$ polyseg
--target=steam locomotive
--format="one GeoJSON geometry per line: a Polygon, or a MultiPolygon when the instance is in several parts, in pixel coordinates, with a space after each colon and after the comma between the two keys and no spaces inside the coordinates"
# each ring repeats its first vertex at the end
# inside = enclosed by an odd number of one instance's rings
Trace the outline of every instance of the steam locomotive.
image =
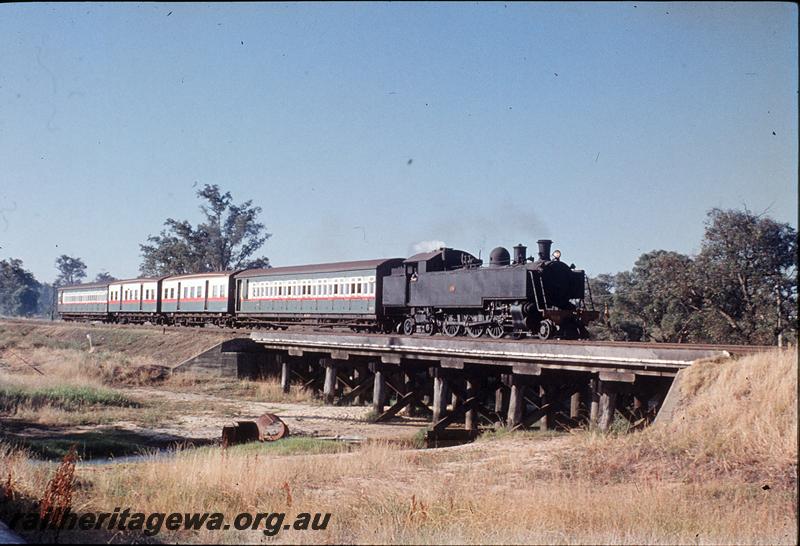
{"type": "Polygon", "coordinates": [[[491,252],[488,266],[468,252],[444,247],[412,257],[168,276],[59,287],[57,310],[62,320],[91,320],[116,323],[141,323],[286,329],[291,326],[346,327],[356,331],[413,334],[502,338],[506,335],[535,335],[541,338],[588,338],[587,324],[598,318],[598,312],[587,307],[585,300],[585,273],[561,261],[560,251],[551,252],[551,240],[538,240],[538,257],[527,257],[527,246],[515,245],[513,261],[507,249],[498,247],[491,252]]]}

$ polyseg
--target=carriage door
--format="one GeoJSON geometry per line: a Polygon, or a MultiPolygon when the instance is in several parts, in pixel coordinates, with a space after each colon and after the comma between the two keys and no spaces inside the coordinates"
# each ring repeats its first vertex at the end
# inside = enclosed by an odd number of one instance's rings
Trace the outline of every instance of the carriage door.
{"type": "Polygon", "coordinates": [[[209,284],[209,280],[205,280],[204,300],[204,310],[208,310],[208,300],[209,284]]]}
{"type": "Polygon", "coordinates": [[[237,312],[241,311],[241,302],[243,297],[243,293],[242,289],[243,281],[240,279],[236,279],[236,292],[235,296],[236,306],[235,308],[237,312]]]}
{"type": "Polygon", "coordinates": [[[180,310],[181,306],[180,307],[181,301],[181,282],[179,281],[177,285],[177,295],[176,310],[180,310]]]}
{"type": "Polygon", "coordinates": [[[143,286],[145,285],[141,284],[139,286],[139,311],[141,311],[143,307],[144,291],[143,286]]]}

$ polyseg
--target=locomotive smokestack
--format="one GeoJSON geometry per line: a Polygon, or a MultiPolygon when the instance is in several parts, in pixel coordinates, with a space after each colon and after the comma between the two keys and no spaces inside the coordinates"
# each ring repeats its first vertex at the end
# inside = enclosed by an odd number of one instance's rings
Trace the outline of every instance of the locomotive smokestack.
{"type": "Polygon", "coordinates": [[[551,260],[550,259],[552,240],[547,239],[537,240],[538,248],[538,255],[540,260],[545,261],[551,260]]]}
{"type": "Polygon", "coordinates": [[[527,247],[520,243],[513,247],[514,253],[514,262],[518,264],[526,263],[527,259],[527,247]]]}

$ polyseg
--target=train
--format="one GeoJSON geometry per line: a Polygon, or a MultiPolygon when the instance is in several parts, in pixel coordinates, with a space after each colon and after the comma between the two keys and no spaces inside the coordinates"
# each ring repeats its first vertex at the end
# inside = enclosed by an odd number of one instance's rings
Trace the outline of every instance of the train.
{"type": "Polygon", "coordinates": [[[443,247],[408,257],[151,277],[58,287],[57,313],[64,321],[95,321],[116,323],[285,329],[292,327],[345,328],[359,332],[480,337],[535,336],[541,338],[583,339],[589,337],[588,324],[600,315],[593,309],[584,271],[562,262],[559,249],[551,254],[552,240],[538,240],[538,256],[528,257],[526,245],[513,246],[513,257],[504,246],[491,251],[488,264],[466,251],[443,247]]]}

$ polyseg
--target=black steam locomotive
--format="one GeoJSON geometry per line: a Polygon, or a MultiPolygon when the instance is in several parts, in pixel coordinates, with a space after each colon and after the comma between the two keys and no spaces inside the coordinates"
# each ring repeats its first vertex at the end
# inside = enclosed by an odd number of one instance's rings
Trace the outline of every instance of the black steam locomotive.
{"type": "Polygon", "coordinates": [[[544,340],[552,337],[587,338],[586,324],[598,317],[598,312],[586,308],[584,301],[585,273],[560,261],[560,251],[556,250],[551,259],[550,251],[552,240],[539,240],[538,259],[528,258],[525,245],[514,246],[514,262],[505,248],[499,247],[491,251],[489,267],[483,267],[482,262],[467,252],[445,248],[413,256],[391,270],[391,274],[383,279],[383,305],[386,316],[397,324],[400,331],[408,336],[418,332],[429,334],[441,332],[450,337],[466,334],[471,337],[479,337],[485,334],[493,338],[503,337],[507,333],[534,333],[544,340]]]}
{"type": "Polygon", "coordinates": [[[291,326],[346,327],[357,331],[435,334],[501,337],[507,334],[519,335],[534,334],[541,338],[587,338],[586,325],[599,315],[584,304],[585,273],[561,262],[558,249],[550,256],[551,240],[539,240],[538,259],[528,258],[524,245],[514,246],[514,260],[502,246],[491,251],[489,266],[467,252],[446,248],[401,258],[193,274],[134,279],[59,288],[58,311],[63,320],[96,320],[107,322],[200,325],[284,329],[291,326]]]}

